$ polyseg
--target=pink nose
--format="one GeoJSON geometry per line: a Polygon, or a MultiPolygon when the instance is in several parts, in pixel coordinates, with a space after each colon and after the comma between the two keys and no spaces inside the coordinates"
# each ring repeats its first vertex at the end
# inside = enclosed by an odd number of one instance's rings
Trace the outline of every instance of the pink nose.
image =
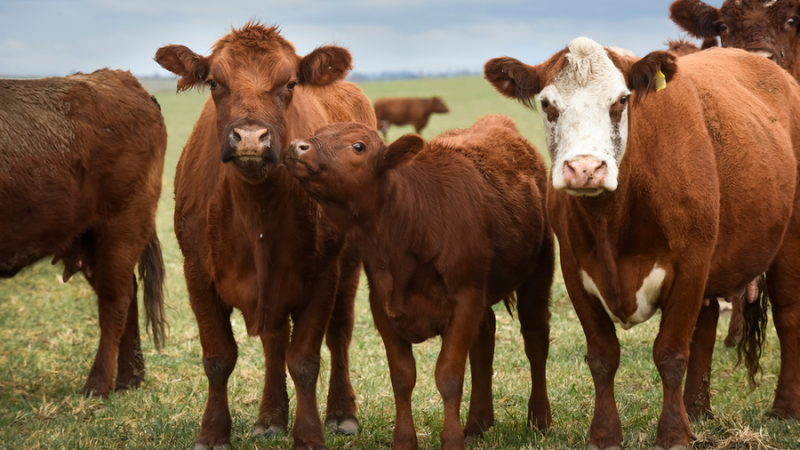
{"type": "Polygon", "coordinates": [[[564,163],[564,176],[567,189],[599,189],[603,187],[605,177],[607,173],[607,168],[606,163],[599,160],[593,156],[585,155],[580,155],[564,163]]]}

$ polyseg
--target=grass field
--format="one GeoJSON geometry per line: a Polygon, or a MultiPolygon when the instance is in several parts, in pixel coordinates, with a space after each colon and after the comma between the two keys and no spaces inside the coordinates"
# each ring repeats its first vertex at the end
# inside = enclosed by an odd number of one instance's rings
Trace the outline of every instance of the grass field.
{"type": "MultiPolygon", "coordinates": [[[[158,213],[158,228],[167,267],[169,339],[161,353],[156,352],[149,337],[143,341],[148,373],[142,388],[103,400],[82,397],[79,392],[92,362],[99,338],[96,299],[88,284],[80,276],[65,284],[56,281],[62,270],[44,261],[23,271],[15,279],[0,281],[0,449],[192,449],[208,392],[195,320],[189,305],[182,270],[182,258],[172,229],[173,193],[172,179],[178,158],[207,94],[158,91],[157,96],[168,124],[169,140],[163,194],[158,213]]],[[[552,325],[548,383],[554,426],[544,434],[525,430],[525,417],[529,386],[529,369],[517,323],[503,310],[498,308],[494,386],[496,426],[469,449],[584,449],[593,407],[593,387],[589,370],[584,362],[585,340],[559,272],[552,291],[552,325]]],[[[800,448],[800,422],[767,420],[779,367],[779,343],[771,325],[762,361],[764,372],[759,389],[748,390],[744,368],[735,368],[735,354],[721,345],[728,320],[721,320],[712,376],[714,418],[692,424],[697,437],[694,448],[787,449],[800,448]]],[[[329,447],[366,450],[391,448],[394,406],[385,352],[368,310],[366,280],[362,280],[357,300],[354,338],[351,350],[353,383],[357,393],[361,431],[356,437],[326,436],[329,447]]],[[[419,96],[442,95],[452,113],[433,116],[423,134],[427,139],[446,129],[466,126],[485,113],[504,113],[513,118],[523,133],[541,150],[545,150],[540,116],[500,96],[480,77],[365,83],[361,87],[370,98],[409,95],[419,96]]],[[[652,343],[658,330],[659,316],[628,331],[618,331],[623,355],[615,386],[627,449],[652,448],[661,402],[661,381],[652,360],[652,343]]],[[[264,366],[259,340],[247,337],[239,312],[232,315],[240,356],[228,387],[233,421],[232,441],[235,449],[290,449],[291,437],[270,439],[249,436],[258,411],[264,366]]],[[[435,339],[415,347],[418,375],[413,403],[421,449],[437,449],[443,417],[442,404],[432,376],[441,340],[435,339]]],[[[327,350],[323,348],[323,368],[317,388],[322,412],[327,390],[327,350]]],[[[390,140],[412,130],[411,126],[391,129],[390,140]]],[[[468,370],[462,413],[465,418],[469,389],[468,370]]],[[[293,390],[290,383],[289,393],[294,411],[293,390]]]]}

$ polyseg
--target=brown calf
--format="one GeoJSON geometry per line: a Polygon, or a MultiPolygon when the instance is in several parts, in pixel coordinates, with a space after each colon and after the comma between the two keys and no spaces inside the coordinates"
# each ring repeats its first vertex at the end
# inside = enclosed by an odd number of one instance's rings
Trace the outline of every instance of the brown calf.
{"type": "Polygon", "coordinates": [[[375,112],[379,127],[385,139],[390,124],[399,125],[403,125],[412,124],[418,134],[427,125],[429,118],[432,113],[447,113],[450,111],[440,97],[433,97],[431,98],[383,98],[376,101],[375,106],[375,112]]]}
{"type": "Polygon", "coordinates": [[[138,261],[148,326],[152,325],[155,344],[158,349],[164,340],[163,284],[164,266],[155,224],[156,207],[160,196],[167,137],[166,128],[158,105],[129,72],[102,69],[90,74],[79,73],[68,77],[31,80],[0,80],[0,246],[0,278],[11,277],[23,268],[44,257],[54,255],[54,262],[64,260],[64,282],[80,270],[98,296],[100,341],[96,357],[82,391],[86,395],[108,396],[112,389],[121,390],[138,387],[145,377],[145,365],[140,343],[135,268],[138,261]]]}
{"type": "Polygon", "coordinates": [[[354,298],[360,273],[360,261],[355,251],[321,213],[321,209],[279,163],[283,149],[291,140],[306,136],[329,122],[358,121],[373,129],[377,126],[368,100],[354,84],[341,82],[351,67],[351,56],[346,49],[334,46],[320,47],[304,57],[297,55],[294,46],[279,35],[278,29],[251,22],[219,39],[207,58],[174,44],[157,50],[155,61],[179,76],[178,90],[207,86],[212,91],[178,164],[175,182],[176,197],[175,230],[185,259],[184,267],[191,304],[197,320],[203,349],[203,363],[209,383],[208,400],[196,445],[197,450],[230,446],[231,419],[226,387],[238,355],[229,317],[234,307],[242,312],[249,335],[260,336],[266,361],[265,384],[254,435],[272,435],[287,430],[289,409],[285,372],[287,367],[296,387],[297,406],[293,432],[295,448],[326,448],[315,396],[323,337],[331,351],[331,375],[325,423],[343,434],[357,432],[355,395],[350,382],[348,350],[352,334],[354,298]]]}
{"type": "Polygon", "coordinates": [[[495,320],[492,304],[512,301],[515,291],[526,353],[531,363],[532,389],[528,407],[528,426],[549,428],[551,417],[545,382],[545,365],[548,351],[549,319],[548,302],[554,267],[554,241],[544,213],[545,171],[543,160],[529,142],[520,136],[512,121],[502,116],[486,116],[469,128],[447,132],[427,143],[417,135],[405,135],[387,147],[374,130],[359,124],[336,124],[320,129],[313,137],[294,142],[284,159],[291,172],[356,244],[362,256],[370,287],[370,303],[374,320],[386,347],[396,404],[394,449],[417,449],[417,439],[412,417],[411,398],[416,376],[412,345],[442,335],[442,347],[436,365],[436,385],[444,401],[445,422],[441,437],[443,449],[465,449],[465,437],[477,436],[494,424],[491,389],[495,320]],[[473,388],[466,425],[462,430],[459,415],[467,354],[471,363],[473,388]]]}
{"type": "MultiPolygon", "coordinates": [[[[800,118],[794,106],[800,102],[800,90],[789,74],[765,59],[738,50],[714,49],[676,59],[671,52],[654,52],[638,60],[621,57],[582,37],[541,65],[530,66],[508,57],[488,61],[484,75],[502,94],[528,102],[536,93],[542,106],[545,132],[553,163],[547,201],[548,215],[559,241],[564,281],[587,338],[587,360],[596,388],[595,407],[587,449],[609,449],[621,447],[622,429],[614,398],[614,377],[621,358],[614,322],[627,329],[650,318],[658,308],[662,311],[661,325],[652,353],[663,384],[663,406],[655,444],[657,449],[685,449],[692,437],[686,411],[695,418],[710,411],[710,370],[718,313],[717,301],[704,308],[703,299],[740,293],[758,274],[767,271],[767,286],[781,347],[781,366],[772,415],[800,419],[800,275],[796,271],[800,232],[800,196],[798,192],[798,155],[800,151],[800,118]],[[681,399],[681,384],[686,373],[685,393],[681,399]]],[[[750,350],[747,360],[752,378],[758,366],[759,336],[755,332],[745,339],[750,350]]]]}

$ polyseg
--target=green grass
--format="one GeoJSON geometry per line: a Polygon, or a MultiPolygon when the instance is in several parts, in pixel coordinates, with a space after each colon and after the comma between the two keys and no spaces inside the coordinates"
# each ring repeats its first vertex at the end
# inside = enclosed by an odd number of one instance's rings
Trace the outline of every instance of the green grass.
{"type": "MultiPolygon", "coordinates": [[[[15,449],[159,449],[192,448],[206,400],[207,383],[202,366],[200,345],[182,274],[182,258],[172,230],[173,191],[172,180],[177,159],[208,93],[180,93],[157,92],[169,130],[169,146],[158,223],[167,269],[169,341],[161,353],[155,351],[150,338],[143,341],[148,373],[142,388],[104,400],[82,398],[79,392],[90,367],[98,341],[96,298],[81,276],[64,285],[55,280],[62,270],[43,261],[27,269],[11,280],[0,281],[0,448],[15,449]]],[[[593,408],[593,389],[589,369],[584,362],[585,340],[559,273],[553,291],[551,346],[548,368],[548,386],[554,420],[552,429],[544,434],[525,430],[525,415],[529,384],[529,366],[523,351],[518,322],[498,308],[494,387],[496,426],[469,449],[571,449],[584,447],[593,408]]],[[[758,448],[757,438],[777,449],[800,448],[800,422],[767,420],[779,366],[779,343],[771,325],[762,361],[764,372],[759,389],[748,391],[744,368],[735,369],[734,353],[721,347],[728,320],[720,321],[712,379],[714,419],[692,424],[699,439],[698,448],[758,448]],[[736,446],[722,443],[730,438],[736,446]]],[[[361,431],[357,437],[326,436],[330,448],[377,450],[391,448],[394,405],[385,353],[368,311],[366,282],[362,280],[357,300],[357,315],[351,352],[353,382],[357,393],[361,431]]],[[[511,115],[525,135],[544,150],[539,115],[501,97],[480,77],[366,83],[361,87],[372,98],[401,95],[441,95],[450,106],[451,114],[433,116],[423,135],[428,139],[445,129],[467,126],[484,113],[497,112],[511,115]]],[[[661,402],[661,381],[652,361],[652,343],[658,330],[659,316],[631,330],[619,332],[623,354],[615,385],[627,449],[652,448],[661,402]]],[[[228,387],[233,420],[232,442],[236,449],[283,449],[291,447],[290,436],[271,440],[248,435],[257,415],[264,365],[259,340],[247,337],[239,312],[232,315],[240,356],[228,387]]],[[[438,449],[443,412],[432,374],[441,340],[435,339],[415,347],[419,375],[413,398],[414,415],[422,449],[438,449]]],[[[323,369],[318,387],[321,411],[327,394],[327,349],[323,349],[323,369]]],[[[414,130],[393,128],[389,139],[414,130]]],[[[462,411],[465,415],[469,389],[469,370],[462,411]]],[[[293,389],[290,384],[289,393],[294,411],[293,389]]]]}

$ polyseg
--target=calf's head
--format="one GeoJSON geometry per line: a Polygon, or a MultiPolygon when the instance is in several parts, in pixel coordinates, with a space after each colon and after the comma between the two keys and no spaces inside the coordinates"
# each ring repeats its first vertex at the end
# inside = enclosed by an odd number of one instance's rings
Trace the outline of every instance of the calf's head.
{"type": "Polygon", "coordinates": [[[651,53],[640,59],[624,57],[601,46],[588,38],[576,38],[569,46],[538,66],[531,66],[509,57],[497,58],[488,61],[484,67],[485,78],[503,95],[519,100],[532,108],[534,95],[538,94],[541,105],[546,140],[552,163],[552,183],[554,188],[578,196],[593,196],[617,189],[619,168],[627,145],[630,106],[655,89],[659,72],[663,74],[666,82],[670,81],[676,70],[674,53],[661,51],[651,53]]]}
{"type": "Polygon", "coordinates": [[[325,86],[343,78],[351,67],[351,55],[346,49],[334,46],[320,47],[304,57],[297,55],[294,46],[280,35],[277,27],[266,27],[258,23],[250,22],[240,29],[233,30],[214,44],[211,55],[206,57],[196,54],[185,46],[169,45],[158,49],[155,59],[162,67],[180,76],[177,87],[179,91],[205,87],[209,87],[215,108],[222,163],[232,162],[246,181],[257,183],[266,179],[271,168],[279,162],[281,152],[286,141],[289,121],[300,119],[297,111],[292,111],[292,97],[307,86],[325,86]]]}
{"type": "Polygon", "coordinates": [[[446,105],[443,100],[439,97],[432,97],[432,112],[441,113],[448,113],[449,111],[448,107],[446,105]]]}
{"type": "Polygon", "coordinates": [[[425,141],[419,136],[410,134],[404,136],[387,146],[376,131],[358,123],[336,123],[321,128],[311,137],[293,141],[284,155],[284,162],[291,174],[300,181],[309,194],[323,204],[336,204],[346,207],[350,213],[357,215],[372,206],[369,202],[380,189],[382,181],[388,171],[411,160],[425,145],[425,141]]]}
{"type": "Polygon", "coordinates": [[[791,72],[798,59],[796,53],[799,49],[797,41],[797,36],[800,25],[800,2],[796,0],[726,0],[719,9],[698,0],[675,0],[670,7],[671,19],[679,26],[695,37],[706,39],[719,37],[723,47],[739,48],[767,57],[791,72]]]}

